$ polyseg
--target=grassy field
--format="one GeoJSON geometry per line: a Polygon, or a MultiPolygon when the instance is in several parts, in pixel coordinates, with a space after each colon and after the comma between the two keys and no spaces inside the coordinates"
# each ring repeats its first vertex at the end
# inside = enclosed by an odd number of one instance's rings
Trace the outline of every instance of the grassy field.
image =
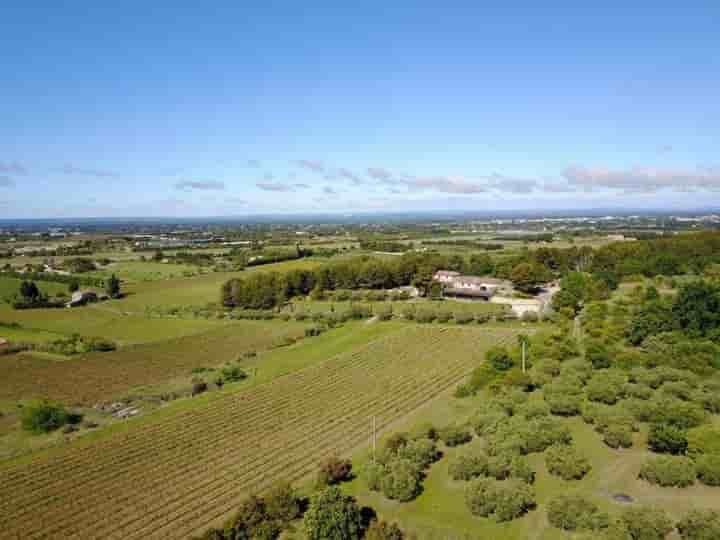
{"type": "Polygon", "coordinates": [[[188,277],[198,274],[200,271],[200,267],[193,265],[185,264],[165,263],[150,261],[141,261],[121,261],[112,263],[98,271],[86,273],[86,275],[105,279],[114,273],[123,281],[129,283],[133,282],[154,281],[173,278],[188,277]]]}
{"type": "MultiPolygon", "coordinates": [[[[0,276],[0,304],[7,298],[11,297],[18,293],[22,279],[0,276]]],[[[42,293],[52,297],[59,293],[68,294],[68,288],[66,284],[50,282],[37,282],[36,284],[42,293]]]]}
{"type": "MultiPolygon", "coordinates": [[[[20,533],[26,537],[65,538],[184,538],[225,517],[233,510],[241,494],[264,487],[277,478],[300,478],[311,472],[322,457],[334,453],[344,453],[369,440],[371,417],[376,416],[379,428],[390,426],[453,385],[480,362],[488,346],[515,338],[513,328],[469,328],[405,326],[390,322],[389,332],[375,340],[372,334],[384,324],[364,325],[370,334],[363,339],[341,334],[338,342],[317,353],[323,360],[311,366],[251,388],[211,394],[183,402],[109,435],[85,438],[64,447],[6,464],[0,471],[0,528],[8,539],[20,533]]],[[[295,347],[299,359],[313,347],[304,342],[295,347]]]]}

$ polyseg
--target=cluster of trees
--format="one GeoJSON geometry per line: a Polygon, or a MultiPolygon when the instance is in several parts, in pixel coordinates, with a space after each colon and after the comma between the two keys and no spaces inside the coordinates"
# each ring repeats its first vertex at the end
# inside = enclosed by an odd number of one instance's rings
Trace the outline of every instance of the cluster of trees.
{"type": "Polygon", "coordinates": [[[564,494],[556,497],[548,502],[548,520],[554,526],[566,531],[588,532],[591,538],[602,540],[640,539],[645,540],[662,540],[675,529],[682,540],[703,540],[720,537],[720,512],[712,510],[692,510],[676,524],[664,511],[651,507],[635,506],[627,508],[615,520],[600,510],[594,502],[584,496],[575,494],[564,494]]]}
{"type": "Polygon", "coordinates": [[[378,240],[362,239],[359,244],[362,250],[391,253],[402,253],[413,249],[414,247],[412,243],[404,244],[406,243],[378,240]]]}
{"type": "Polygon", "coordinates": [[[53,273],[49,273],[40,271],[36,272],[19,272],[12,269],[9,264],[0,273],[3,276],[32,281],[40,281],[53,282],[67,284],[77,283],[82,286],[101,287],[105,284],[103,279],[85,276],[76,276],[53,273]]]}
{"type": "Polygon", "coordinates": [[[229,540],[252,539],[273,540],[279,538],[282,532],[291,528],[293,522],[302,519],[302,528],[307,540],[402,540],[407,537],[397,525],[377,520],[374,511],[367,507],[361,507],[353,497],[346,495],[336,486],[324,487],[316,491],[307,499],[303,498],[287,483],[279,483],[262,496],[252,495],[242,501],[235,515],[221,528],[213,528],[192,540],[229,540]]]}
{"type": "Polygon", "coordinates": [[[95,271],[97,268],[95,263],[91,259],[83,257],[78,257],[65,260],[62,265],[67,271],[76,274],[80,274],[95,271]]]}
{"type": "Polygon", "coordinates": [[[414,434],[398,433],[388,439],[375,458],[364,467],[362,475],[367,485],[370,490],[382,492],[388,499],[406,502],[416,498],[421,492],[424,473],[430,465],[438,459],[440,455],[436,445],[439,433],[431,426],[414,434]]]}

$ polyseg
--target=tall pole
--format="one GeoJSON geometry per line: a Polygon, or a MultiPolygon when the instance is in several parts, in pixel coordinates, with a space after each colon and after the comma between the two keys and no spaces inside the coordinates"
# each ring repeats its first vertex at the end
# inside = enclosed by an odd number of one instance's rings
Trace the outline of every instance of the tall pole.
{"type": "Polygon", "coordinates": [[[524,374],[526,371],[526,341],[524,338],[522,341],[522,370],[524,374]]]}

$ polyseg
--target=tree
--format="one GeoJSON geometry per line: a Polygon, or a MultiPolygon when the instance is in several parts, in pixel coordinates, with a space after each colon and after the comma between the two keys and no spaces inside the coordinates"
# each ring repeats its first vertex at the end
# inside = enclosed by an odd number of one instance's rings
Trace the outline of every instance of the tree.
{"type": "Polygon", "coordinates": [[[68,414],[62,405],[45,401],[24,405],[21,417],[22,428],[35,434],[47,433],[61,427],[67,423],[68,419],[68,414]]]}
{"type": "Polygon", "coordinates": [[[68,292],[73,293],[79,290],[80,286],[79,282],[76,280],[71,280],[68,286],[68,292]]]}
{"type": "Polygon", "coordinates": [[[505,371],[511,368],[514,364],[514,363],[509,353],[505,347],[499,346],[494,346],[487,351],[485,355],[486,361],[494,367],[498,371],[505,371]]]}
{"type": "Polygon", "coordinates": [[[588,459],[577,451],[573,446],[563,445],[557,445],[548,449],[545,456],[545,462],[549,472],[566,480],[577,480],[582,478],[590,471],[591,467],[588,459]]]}
{"type": "Polygon", "coordinates": [[[472,514],[482,517],[494,517],[497,522],[509,521],[518,517],[535,507],[535,494],[531,487],[522,481],[513,479],[501,481],[487,478],[481,478],[474,481],[467,486],[465,493],[465,503],[472,514]]]}
{"type": "Polygon", "coordinates": [[[366,540],[404,540],[404,535],[401,529],[395,524],[382,521],[373,520],[365,533],[364,538],[366,540]]]}
{"type": "Polygon", "coordinates": [[[285,525],[301,516],[301,503],[300,498],[289,482],[280,482],[273,486],[264,497],[267,514],[271,519],[279,521],[285,525]]]}
{"type": "Polygon", "coordinates": [[[684,331],[693,336],[704,336],[720,326],[720,289],[716,285],[702,281],[698,281],[682,287],[672,307],[672,315],[684,331]]]}
{"type": "Polygon", "coordinates": [[[713,510],[692,510],[677,523],[677,529],[682,540],[714,540],[720,537],[720,512],[713,510]]]}
{"type": "Polygon", "coordinates": [[[23,281],[20,286],[20,294],[23,299],[28,302],[33,303],[37,301],[41,298],[41,294],[35,282],[33,281],[23,281]]]}
{"type": "Polygon", "coordinates": [[[331,486],[324,490],[317,492],[311,496],[308,508],[303,518],[304,529],[309,540],[359,540],[362,535],[362,518],[360,508],[353,497],[347,496],[336,486],[331,486]]]}
{"type": "Polygon", "coordinates": [[[414,499],[421,492],[421,471],[418,465],[407,459],[397,458],[390,461],[386,470],[386,474],[381,481],[382,492],[387,498],[404,502],[414,499]]]}
{"type": "Polygon", "coordinates": [[[639,477],[651,483],[665,487],[686,487],[693,484],[696,476],[696,471],[694,465],[688,458],[681,456],[672,456],[667,455],[646,461],[641,468],[639,477]]]}
{"type": "Polygon", "coordinates": [[[106,281],[106,292],[109,297],[114,298],[120,298],[121,286],[120,281],[115,274],[112,274],[110,278],[106,281]]]}
{"type": "Polygon", "coordinates": [[[336,456],[332,456],[321,462],[317,477],[317,485],[320,487],[336,484],[349,480],[352,474],[352,465],[350,461],[345,459],[341,459],[336,456]]]}
{"type": "Polygon", "coordinates": [[[654,452],[678,455],[686,452],[688,443],[686,430],[667,424],[653,424],[650,429],[648,437],[648,447],[654,452]]]}
{"type": "Polygon", "coordinates": [[[674,529],[672,521],[663,510],[647,507],[632,507],[625,510],[621,516],[621,521],[624,525],[632,540],[662,540],[674,529]]]}
{"type": "Polygon", "coordinates": [[[582,496],[570,494],[568,495],[560,495],[551,500],[548,504],[548,519],[552,526],[562,529],[570,531],[587,529],[592,530],[599,529],[608,524],[608,516],[600,511],[596,504],[582,496]]]}
{"type": "Polygon", "coordinates": [[[698,478],[703,484],[711,486],[720,486],[720,455],[714,454],[708,454],[702,455],[696,460],[696,469],[698,478]]]}
{"type": "Polygon", "coordinates": [[[536,291],[542,283],[544,283],[549,278],[547,270],[542,266],[536,263],[529,263],[525,262],[517,265],[511,270],[510,279],[516,288],[522,292],[531,293],[536,291]]]}

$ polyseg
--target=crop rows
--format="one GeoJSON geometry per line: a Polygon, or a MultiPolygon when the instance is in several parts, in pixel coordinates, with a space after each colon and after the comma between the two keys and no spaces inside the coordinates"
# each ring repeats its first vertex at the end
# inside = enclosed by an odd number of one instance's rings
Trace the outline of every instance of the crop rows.
{"type": "Polygon", "coordinates": [[[249,390],[215,399],[201,408],[177,413],[136,429],[11,468],[0,469],[0,538],[47,539],[82,538],[124,539],[147,538],[185,538],[231,512],[244,493],[265,488],[279,478],[297,479],[311,472],[323,456],[347,452],[370,438],[370,419],[375,416],[380,429],[397,420],[460,379],[480,361],[487,347],[512,336],[509,330],[446,329],[415,326],[369,344],[353,352],[344,353],[322,363],[249,390]]]}

